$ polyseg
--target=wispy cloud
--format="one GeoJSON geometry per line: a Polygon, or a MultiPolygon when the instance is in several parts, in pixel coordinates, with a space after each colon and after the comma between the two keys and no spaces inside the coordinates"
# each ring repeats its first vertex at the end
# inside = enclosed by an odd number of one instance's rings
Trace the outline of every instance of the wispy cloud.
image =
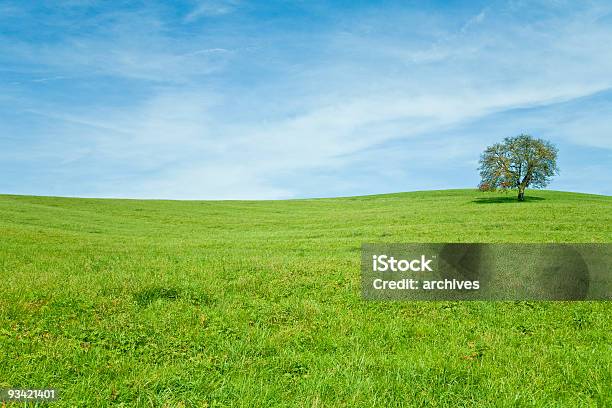
{"type": "Polygon", "coordinates": [[[471,27],[475,25],[479,24],[483,22],[486,16],[486,11],[487,10],[483,9],[476,15],[472,17],[465,23],[461,29],[461,32],[465,32],[471,27]]]}
{"type": "Polygon", "coordinates": [[[184,19],[185,22],[193,22],[203,17],[218,16],[227,14],[233,12],[239,4],[239,0],[205,0],[197,2],[199,3],[186,15],[184,19]]]}
{"type": "Polygon", "coordinates": [[[61,80],[69,78],[65,76],[53,76],[51,77],[36,78],[31,80],[33,82],[45,82],[61,80]]]}

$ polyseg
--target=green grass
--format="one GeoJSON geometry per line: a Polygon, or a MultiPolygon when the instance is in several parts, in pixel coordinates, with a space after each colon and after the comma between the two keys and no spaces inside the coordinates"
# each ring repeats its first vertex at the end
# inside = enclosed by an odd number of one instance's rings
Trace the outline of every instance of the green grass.
{"type": "Polygon", "coordinates": [[[0,351],[0,387],[58,388],[62,398],[52,406],[320,406],[445,406],[526,406],[549,407],[608,406],[612,403],[610,302],[367,302],[360,298],[360,247],[363,242],[612,242],[612,197],[547,191],[528,192],[527,202],[514,202],[514,197],[467,190],[447,190],[332,199],[280,201],[152,201],[0,196],[0,351]]]}

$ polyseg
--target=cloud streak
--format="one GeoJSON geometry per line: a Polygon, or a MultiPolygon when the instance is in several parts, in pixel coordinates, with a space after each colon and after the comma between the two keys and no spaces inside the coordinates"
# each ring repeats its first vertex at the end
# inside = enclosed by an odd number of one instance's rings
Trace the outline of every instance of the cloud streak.
{"type": "Polygon", "coordinates": [[[185,16],[184,21],[188,23],[191,23],[203,17],[211,17],[224,15],[233,12],[240,2],[236,0],[205,0],[200,2],[185,16]]]}

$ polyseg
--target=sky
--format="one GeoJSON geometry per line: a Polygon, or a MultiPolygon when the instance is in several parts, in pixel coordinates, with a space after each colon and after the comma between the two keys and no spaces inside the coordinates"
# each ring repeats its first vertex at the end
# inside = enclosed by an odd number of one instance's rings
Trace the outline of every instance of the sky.
{"type": "Polygon", "coordinates": [[[550,185],[550,189],[612,195],[612,2],[548,0],[534,1],[255,1],[237,0],[149,1],[0,1],[0,193],[63,196],[186,199],[277,199],[344,196],[448,188],[475,188],[479,181],[478,158],[487,145],[524,132],[550,141],[558,147],[560,173],[550,185]]]}

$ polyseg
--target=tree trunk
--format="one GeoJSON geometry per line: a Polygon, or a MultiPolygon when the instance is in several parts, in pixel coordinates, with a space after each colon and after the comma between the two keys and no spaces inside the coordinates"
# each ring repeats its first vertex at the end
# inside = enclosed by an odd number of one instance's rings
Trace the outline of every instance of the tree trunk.
{"type": "Polygon", "coordinates": [[[519,187],[518,197],[518,201],[524,201],[524,189],[520,188],[519,187]]]}

